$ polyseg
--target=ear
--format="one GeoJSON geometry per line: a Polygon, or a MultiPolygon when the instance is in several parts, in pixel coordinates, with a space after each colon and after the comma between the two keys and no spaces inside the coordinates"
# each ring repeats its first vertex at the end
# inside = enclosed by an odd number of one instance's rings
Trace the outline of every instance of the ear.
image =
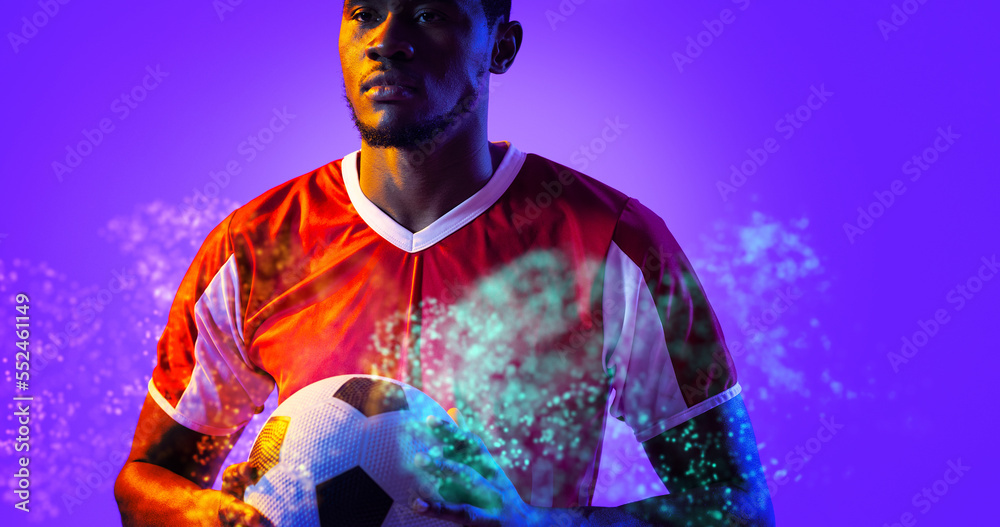
{"type": "Polygon", "coordinates": [[[500,23],[497,30],[497,35],[492,52],[490,67],[489,72],[496,74],[503,74],[511,67],[523,41],[523,29],[520,23],[516,21],[505,22],[500,23]]]}

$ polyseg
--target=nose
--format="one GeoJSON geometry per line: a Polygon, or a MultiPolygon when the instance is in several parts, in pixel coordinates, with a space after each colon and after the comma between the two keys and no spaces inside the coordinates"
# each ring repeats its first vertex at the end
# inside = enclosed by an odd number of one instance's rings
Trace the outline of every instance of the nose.
{"type": "Polygon", "coordinates": [[[390,12],[382,23],[376,29],[366,51],[367,57],[372,60],[377,60],[381,58],[386,58],[398,60],[409,60],[414,54],[413,46],[408,38],[406,22],[403,18],[390,12]]]}

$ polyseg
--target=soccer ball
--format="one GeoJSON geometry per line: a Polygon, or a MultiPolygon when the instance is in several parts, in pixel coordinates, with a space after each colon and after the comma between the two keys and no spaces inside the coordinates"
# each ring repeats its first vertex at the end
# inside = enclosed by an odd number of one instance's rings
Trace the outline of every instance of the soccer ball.
{"type": "Polygon", "coordinates": [[[249,462],[258,469],[258,480],[246,488],[244,501],[258,509],[274,527],[366,527],[393,526],[450,527],[456,524],[415,514],[409,506],[416,483],[410,468],[415,452],[429,452],[429,446],[415,433],[416,427],[426,427],[426,415],[433,415],[441,419],[451,419],[445,410],[426,394],[402,382],[372,375],[344,375],[321,380],[299,390],[277,407],[260,432],[252,447],[249,462]]]}

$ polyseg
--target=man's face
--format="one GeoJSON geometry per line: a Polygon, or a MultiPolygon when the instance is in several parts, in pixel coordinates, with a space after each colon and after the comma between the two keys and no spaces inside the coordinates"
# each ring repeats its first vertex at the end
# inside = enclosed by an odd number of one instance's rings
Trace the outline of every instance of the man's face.
{"type": "Polygon", "coordinates": [[[457,119],[457,113],[481,103],[477,98],[488,89],[488,70],[494,43],[492,32],[487,28],[481,0],[345,0],[339,42],[345,88],[345,96],[362,137],[370,146],[414,148],[457,119]]]}

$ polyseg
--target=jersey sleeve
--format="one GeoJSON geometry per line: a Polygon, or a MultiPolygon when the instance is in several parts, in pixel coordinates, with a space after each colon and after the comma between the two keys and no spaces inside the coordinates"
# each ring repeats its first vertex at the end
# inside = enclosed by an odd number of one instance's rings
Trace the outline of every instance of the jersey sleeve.
{"type": "Polygon", "coordinates": [[[634,199],[630,199],[621,214],[606,258],[602,299],[604,338],[602,361],[611,383],[610,415],[626,423],[641,443],[723,403],[740,393],[736,370],[724,341],[722,330],[690,263],[660,217],[634,199]]]}
{"type": "Polygon", "coordinates": [[[209,234],[185,275],[172,303],[166,326],[157,344],[157,362],[148,385],[149,396],[176,422],[194,431],[213,436],[228,435],[245,426],[255,413],[260,413],[275,384],[271,376],[253,365],[247,357],[242,330],[243,326],[240,275],[228,230],[232,214],[209,234]]]}

